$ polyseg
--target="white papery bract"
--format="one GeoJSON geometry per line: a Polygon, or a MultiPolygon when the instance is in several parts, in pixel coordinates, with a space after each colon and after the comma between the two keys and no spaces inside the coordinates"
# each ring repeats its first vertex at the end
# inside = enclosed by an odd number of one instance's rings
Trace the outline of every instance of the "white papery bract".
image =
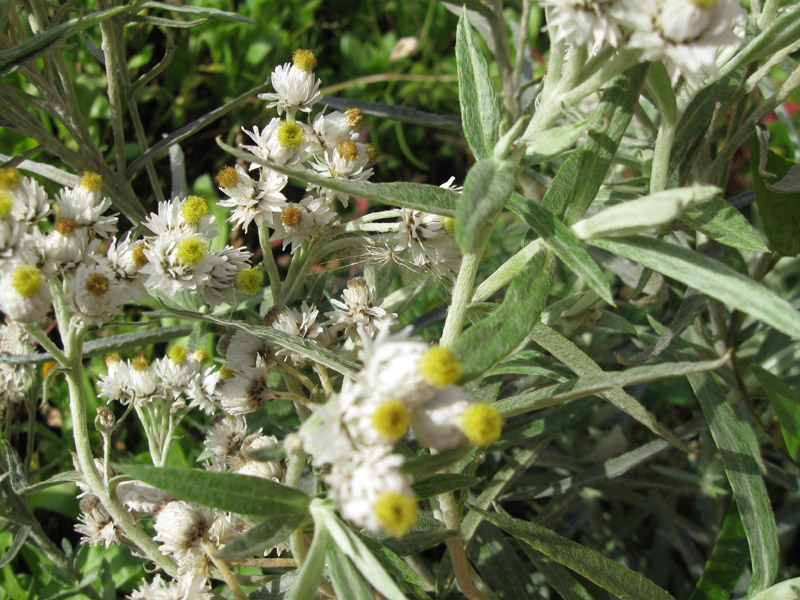
{"type": "MultiPolygon", "coordinates": [[[[355,449],[354,444],[344,424],[342,408],[339,403],[340,396],[334,396],[321,406],[317,407],[313,415],[304,422],[298,433],[304,450],[312,457],[313,464],[318,467],[328,464],[333,464],[352,455],[355,449]]],[[[343,384],[343,394],[346,394],[344,387],[348,385],[352,385],[352,381],[345,379],[343,384]]]]}
{"type": "Polygon", "coordinates": [[[251,253],[243,247],[235,248],[231,246],[227,246],[217,252],[210,254],[210,259],[212,266],[207,282],[199,288],[199,292],[204,301],[212,308],[224,303],[235,306],[236,300],[236,284],[237,275],[244,269],[248,267],[251,253]]]}
{"type": "Polygon", "coordinates": [[[268,366],[274,365],[274,352],[264,339],[249,333],[243,330],[237,330],[229,339],[224,354],[226,358],[226,367],[230,370],[237,373],[242,373],[247,369],[255,367],[259,358],[268,366]]]}
{"type": "Polygon", "coordinates": [[[102,258],[97,257],[95,263],[82,263],[67,281],[70,307],[73,312],[87,322],[101,324],[113,316],[121,313],[120,306],[131,298],[129,286],[117,278],[116,274],[102,258]]]}
{"type": "Polygon", "coordinates": [[[128,596],[129,600],[212,600],[215,596],[209,587],[206,578],[200,577],[185,576],[171,582],[166,582],[156,575],[150,583],[142,583],[132,594],[128,596]]]}
{"type": "Polygon", "coordinates": [[[334,310],[324,314],[330,319],[329,326],[332,333],[343,329],[349,337],[356,338],[360,326],[368,337],[374,337],[380,329],[390,327],[395,321],[398,315],[387,311],[376,304],[374,288],[367,283],[365,279],[358,277],[348,281],[347,286],[342,292],[342,300],[331,299],[334,310]]]}
{"type": "Polygon", "coordinates": [[[79,505],[81,512],[79,516],[79,523],[75,525],[75,530],[83,536],[80,542],[90,545],[96,545],[103,544],[107,549],[113,544],[120,543],[120,534],[111,516],[96,496],[92,495],[86,495],[81,498],[79,505]]]}
{"type": "Polygon", "coordinates": [[[214,224],[215,216],[206,214],[198,219],[187,220],[183,210],[186,202],[191,198],[200,198],[191,196],[187,198],[176,198],[158,203],[157,212],[151,214],[145,219],[144,224],[154,237],[158,238],[176,231],[186,235],[195,234],[205,240],[211,240],[217,236],[217,230],[214,224]]]}
{"type": "Polygon", "coordinates": [[[428,267],[435,274],[442,277],[448,277],[457,271],[461,260],[460,250],[452,233],[452,221],[443,216],[410,209],[402,209],[402,221],[398,230],[395,251],[409,250],[416,265],[428,267]]]}
{"type": "Polygon", "coordinates": [[[111,207],[111,200],[101,196],[99,189],[87,189],[80,184],[74,188],[64,188],[57,194],[56,200],[58,219],[71,219],[78,228],[84,229],[92,235],[105,239],[116,232],[118,219],[116,215],[103,215],[103,213],[111,207]]]}
{"type": "Polygon", "coordinates": [[[240,474],[254,476],[272,480],[276,482],[281,482],[285,473],[285,469],[281,460],[256,460],[249,457],[247,453],[262,449],[278,446],[279,442],[275,436],[260,435],[260,431],[255,434],[249,436],[242,442],[241,452],[229,461],[232,467],[240,474]]]}
{"type": "Polygon", "coordinates": [[[309,138],[312,153],[317,154],[329,149],[334,149],[341,142],[357,138],[357,132],[354,132],[353,121],[355,120],[346,113],[342,113],[338,111],[328,113],[319,113],[314,119],[311,125],[311,134],[309,138]]]}
{"type": "Polygon", "coordinates": [[[199,236],[185,233],[178,229],[173,229],[148,240],[148,246],[143,251],[148,260],[141,270],[147,276],[146,287],[154,289],[163,289],[169,296],[181,291],[194,291],[207,282],[214,265],[205,240],[199,236]]]}
{"type": "Polygon", "coordinates": [[[239,164],[234,167],[226,167],[217,176],[217,182],[221,191],[229,197],[219,201],[219,205],[234,209],[227,220],[246,231],[253,221],[262,221],[271,227],[287,205],[286,198],[281,192],[289,178],[274,171],[263,169],[260,182],[253,180],[239,164]]]}
{"type": "MultiPolygon", "coordinates": [[[[367,167],[369,160],[367,145],[357,143],[351,140],[346,140],[335,147],[324,151],[321,155],[310,161],[310,167],[320,175],[327,178],[349,181],[360,181],[369,179],[373,175],[373,170],[367,167]]],[[[328,201],[339,200],[347,207],[350,195],[344,192],[340,192],[315,183],[310,183],[307,187],[308,191],[323,195],[328,201]]]]}
{"type": "MultiPolygon", "coordinates": [[[[35,365],[0,362],[0,410],[7,403],[14,403],[22,401],[33,383],[35,376],[35,365]]],[[[21,355],[33,353],[33,340],[18,323],[12,321],[7,324],[0,324],[0,354],[11,355],[21,355]]]]}
{"type": "Polygon", "coordinates": [[[219,401],[222,408],[231,415],[244,415],[258,410],[267,401],[272,399],[276,396],[269,387],[268,380],[270,371],[263,359],[258,355],[255,367],[244,369],[233,377],[222,381],[219,391],[219,401]]]}
{"type": "Polygon", "coordinates": [[[747,14],[736,0],[717,0],[711,3],[688,0],[654,0],[650,2],[641,2],[637,0],[619,0],[614,15],[632,31],[626,46],[643,50],[642,60],[653,61],[663,59],[674,83],[682,75],[693,86],[699,86],[705,77],[717,74],[716,53],[722,47],[739,45],[742,41],[733,31],[745,19],[747,14]]]}
{"type": "Polygon", "coordinates": [[[464,411],[474,400],[472,396],[458,386],[450,386],[441,390],[428,402],[414,408],[412,413],[414,434],[421,445],[441,451],[459,446],[467,442],[467,438],[459,426],[460,418],[464,411]]]}
{"type": "Polygon", "coordinates": [[[13,204],[10,212],[17,221],[32,225],[46,219],[51,213],[51,202],[45,190],[39,183],[32,179],[27,177],[22,177],[18,185],[8,191],[13,199],[13,204]]]}
{"type": "MultiPolygon", "coordinates": [[[[285,307],[275,314],[272,323],[272,327],[290,335],[306,339],[315,344],[327,346],[329,339],[324,327],[316,322],[319,311],[317,307],[303,302],[299,311],[295,308],[285,307]]],[[[306,358],[294,352],[284,348],[279,348],[275,351],[277,356],[290,358],[296,364],[304,364],[308,362],[306,358]]]]}
{"type": "Polygon", "coordinates": [[[49,284],[41,270],[35,266],[9,261],[0,265],[0,308],[10,319],[23,323],[39,323],[44,320],[51,308],[52,300],[49,284]]]}
{"type": "Polygon", "coordinates": [[[562,40],[572,45],[579,46],[585,46],[593,53],[600,49],[604,43],[616,48],[622,39],[622,35],[617,21],[609,10],[617,0],[545,0],[541,3],[549,8],[547,28],[553,41],[562,40]]]}
{"type": "Polygon", "coordinates": [[[212,415],[216,411],[219,400],[216,391],[218,385],[220,380],[220,370],[210,367],[203,373],[196,376],[189,382],[185,391],[185,395],[190,401],[190,406],[198,408],[208,415],[212,415]]]}
{"type": "Polygon", "coordinates": [[[310,112],[312,105],[321,99],[322,95],[319,91],[320,81],[313,72],[302,69],[290,63],[276,67],[271,76],[271,82],[275,92],[259,94],[258,98],[268,102],[267,107],[275,107],[279,115],[285,112],[292,118],[297,110],[305,112],[310,112]]]}
{"type": "Polygon", "coordinates": [[[280,219],[274,222],[274,232],[269,241],[282,240],[283,249],[290,244],[292,254],[306,241],[310,240],[314,235],[322,233],[326,227],[331,226],[336,218],[336,213],[329,208],[324,198],[308,195],[303,198],[299,203],[289,203],[281,214],[280,219]]]}
{"type": "MultiPolygon", "coordinates": [[[[311,147],[306,140],[295,146],[285,146],[279,141],[278,132],[284,122],[276,118],[270,121],[261,131],[255,126],[251,132],[243,128],[244,133],[253,141],[253,145],[241,145],[244,149],[248,150],[261,159],[283,165],[293,166],[304,161],[308,157],[311,147]]],[[[259,163],[251,163],[249,170],[253,170],[262,167],[259,163]]],[[[307,126],[297,124],[305,130],[307,126]]]]}

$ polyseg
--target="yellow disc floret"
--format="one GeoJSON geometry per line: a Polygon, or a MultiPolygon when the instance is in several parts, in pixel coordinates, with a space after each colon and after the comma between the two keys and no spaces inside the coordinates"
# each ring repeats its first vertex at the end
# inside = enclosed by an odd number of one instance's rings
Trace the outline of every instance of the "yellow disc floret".
{"type": "Polygon", "coordinates": [[[434,346],[425,353],[422,358],[419,365],[420,373],[424,380],[432,385],[443,388],[451,385],[457,382],[461,376],[462,372],[462,364],[449,348],[438,346],[434,346]]]}
{"type": "Polygon", "coordinates": [[[412,421],[411,414],[405,403],[398,399],[389,399],[378,406],[373,413],[372,418],[372,425],[376,431],[382,438],[389,439],[397,439],[404,435],[410,426],[412,421]]]}
{"type": "Polygon", "coordinates": [[[61,217],[56,221],[55,226],[55,230],[60,234],[65,237],[71,237],[74,233],[77,227],[76,223],[74,219],[65,217],[61,217]]]}
{"type": "Polygon", "coordinates": [[[133,263],[136,268],[140,268],[149,263],[149,259],[147,257],[144,252],[148,247],[144,243],[140,243],[135,246],[131,251],[131,259],[133,263]]]}
{"type": "Polygon", "coordinates": [[[228,368],[224,363],[219,370],[219,375],[221,379],[230,379],[235,377],[235,372],[228,368]]]}
{"type": "Polygon", "coordinates": [[[451,235],[455,235],[455,220],[451,217],[444,217],[442,220],[442,225],[444,229],[447,233],[451,235]]]}
{"type": "Polygon", "coordinates": [[[417,519],[417,504],[413,498],[405,494],[389,491],[380,493],[373,507],[374,513],[380,525],[396,538],[402,537],[413,527],[417,519]]]}
{"type": "Polygon", "coordinates": [[[178,244],[177,249],[177,257],[179,261],[185,265],[193,267],[200,263],[206,255],[206,246],[201,240],[195,237],[188,237],[178,244]]]}
{"type": "Polygon", "coordinates": [[[290,205],[282,211],[281,217],[281,221],[284,226],[288,228],[292,228],[297,226],[301,223],[303,216],[302,211],[297,207],[293,205],[290,205]]]}
{"type": "Polygon", "coordinates": [[[470,441],[477,446],[486,446],[497,440],[500,436],[502,430],[503,418],[496,407],[492,405],[484,403],[476,403],[469,406],[462,414],[460,420],[461,429],[470,441]]]}
{"type": "Polygon", "coordinates": [[[140,372],[144,371],[149,367],[149,363],[146,357],[142,355],[135,357],[131,362],[131,366],[135,371],[140,372]]]}
{"type": "Polygon", "coordinates": [[[205,199],[200,196],[195,195],[191,195],[186,198],[181,207],[181,215],[186,223],[193,225],[197,225],[208,212],[208,207],[205,199]]]}
{"type": "Polygon", "coordinates": [[[193,356],[196,361],[200,363],[204,363],[208,361],[210,357],[208,352],[204,349],[198,349],[193,352],[193,356]]]}
{"type": "Polygon", "coordinates": [[[285,148],[298,148],[305,140],[305,133],[303,128],[299,123],[290,121],[282,121],[281,125],[278,128],[276,136],[280,145],[285,148]]]}
{"type": "Polygon", "coordinates": [[[102,188],[103,180],[102,175],[89,171],[85,171],[82,175],[79,184],[81,188],[90,192],[94,192],[98,191],[102,188]]]}
{"type": "Polygon", "coordinates": [[[218,172],[215,178],[217,183],[220,188],[233,188],[239,183],[239,175],[235,168],[230,166],[226,166],[218,172]]]}
{"type": "Polygon", "coordinates": [[[336,148],[339,155],[344,159],[350,161],[354,161],[358,159],[359,155],[359,151],[355,141],[351,140],[346,140],[339,143],[336,148]]]}
{"type": "Polygon", "coordinates": [[[237,276],[236,283],[237,288],[248,294],[256,294],[262,289],[264,280],[264,274],[262,270],[258,268],[247,268],[239,272],[237,276]]]}
{"type": "Polygon", "coordinates": [[[109,367],[114,364],[121,362],[122,358],[121,357],[118,353],[113,353],[106,356],[105,361],[106,366],[109,367]]]}
{"type": "Polygon", "coordinates": [[[345,110],[345,115],[348,122],[353,128],[358,128],[361,124],[363,119],[363,115],[361,109],[356,107],[352,107],[345,110]]]}
{"type": "Polygon", "coordinates": [[[85,287],[87,292],[91,295],[96,297],[100,297],[106,294],[110,286],[110,280],[102,274],[96,273],[88,276],[85,281],[85,287]]]}
{"type": "Polygon", "coordinates": [[[13,198],[10,193],[4,190],[0,189],[0,219],[6,217],[10,212],[13,206],[13,198]]]}
{"type": "Polygon", "coordinates": [[[177,365],[182,364],[186,359],[188,354],[187,347],[180,345],[173,345],[168,352],[168,356],[173,363],[177,365]]]}
{"type": "Polygon", "coordinates": [[[20,182],[20,175],[18,170],[12,166],[8,168],[0,168],[0,189],[5,190],[12,190],[18,186],[20,182]]]}
{"type": "Polygon", "coordinates": [[[313,70],[317,65],[317,61],[312,50],[304,49],[298,49],[293,52],[293,63],[295,67],[304,71],[309,72],[313,70]]]}
{"type": "Polygon", "coordinates": [[[23,265],[16,268],[11,276],[11,286],[17,293],[24,298],[33,298],[40,290],[44,282],[41,272],[36,266],[30,265],[23,265]]]}

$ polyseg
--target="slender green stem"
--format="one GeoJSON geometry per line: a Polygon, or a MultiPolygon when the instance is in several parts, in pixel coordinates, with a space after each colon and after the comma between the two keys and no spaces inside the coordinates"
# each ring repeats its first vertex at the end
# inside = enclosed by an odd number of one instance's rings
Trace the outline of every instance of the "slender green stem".
{"type": "Polygon", "coordinates": [[[666,115],[662,114],[662,120],[659,127],[654,150],[650,184],[650,193],[653,194],[665,190],[667,186],[670,158],[672,147],[677,126],[676,122],[667,118],[666,115]]]}
{"type": "Polygon", "coordinates": [[[281,281],[280,276],[269,239],[269,231],[267,226],[263,219],[259,219],[257,222],[259,241],[262,250],[263,260],[263,266],[267,274],[269,280],[273,298],[273,302],[275,306],[281,306],[281,281]]]}
{"type": "Polygon", "coordinates": [[[452,345],[460,334],[462,330],[467,308],[473,294],[473,290],[476,274],[491,232],[492,226],[487,226],[481,231],[477,233],[472,247],[464,253],[453,291],[451,303],[447,314],[440,343],[443,347],[452,345]]]}
{"type": "Polygon", "coordinates": [[[529,25],[531,12],[532,0],[523,0],[520,21],[520,34],[517,46],[515,50],[515,64],[511,79],[511,87],[515,94],[515,103],[517,107],[521,106],[521,94],[520,83],[526,55],[529,51],[528,47],[529,25]]]}
{"type": "Polygon", "coordinates": [[[780,4],[780,0],[765,0],[763,8],[758,22],[761,29],[768,27],[775,20],[780,4]]]}
{"type": "Polygon", "coordinates": [[[470,576],[469,565],[465,550],[464,543],[461,533],[461,522],[458,503],[453,492],[447,492],[438,496],[438,500],[446,527],[456,533],[446,539],[446,544],[449,551],[454,573],[459,586],[466,597],[470,600],[486,600],[484,596],[477,590],[470,576]]]}
{"type": "MultiPolygon", "coordinates": [[[[26,332],[30,334],[44,349],[50,353],[53,358],[66,368],[68,368],[68,359],[62,350],[58,348],[55,344],[40,327],[34,325],[24,324],[23,326],[26,332]]],[[[65,322],[63,326],[68,326],[65,322]]]]}
{"type": "Polygon", "coordinates": [[[306,264],[312,252],[307,242],[302,244],[292,258],[287,275],[283,283],[283,292],[281,296],[281,305],[287,305],[291,304],[296,289],[302,282],[306,269],[306,264]]]}
{"type": "Polygon", "coordinates": [[[513,71],[504,15],[502,0],[491,0],[495,18],[488,18],[495,44],[495,55],[502,84],[502,91],[505,108],[509,116],[509,121],[514,122],[519,118],[520,110],[517,98],[516,89],[512,87],[513,71]]]}
{"type": "Polygon", "coordinates": [[[473,302],[480,302],[486,300],[493,294],[509,283],[516,275],[520,273],[527,263],[539,252],[543,250],[545,246],[544,242],[541,238],[537,238],[529,243],[510,258],[476,288],[471,300],[473,302]]]}
{"type": "MultiPolygon", "coordinates": [[[[115,30],[111,19],[100,22],[100,27],[102,38],[101,46],[104,56],[107,81],[107,91],[111,113],[111,120],[117,169],[117,173],[125,173],[126,167],[125,144],[125,137],[123,127],[123,112],[119,80],[119,69],[126,68],[122,63],[118,54],[118,46],[115,42],[115,30]]],[[[104,0],[98,0],[98,7],[103,10],[108,8],[108,3],[104,0]]]]}

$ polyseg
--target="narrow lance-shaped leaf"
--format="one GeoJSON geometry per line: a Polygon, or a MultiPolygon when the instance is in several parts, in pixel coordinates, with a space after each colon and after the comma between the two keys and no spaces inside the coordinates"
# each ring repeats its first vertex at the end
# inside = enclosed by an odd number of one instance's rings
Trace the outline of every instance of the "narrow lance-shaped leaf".
{"type": "Polygon", "coordinates": [[[176,497],[189,501],[241,514],[268,516],[279,514],[305,514],[311,499],[301,491],[264,478],[228,473],[167,466],[162,467],[134,464],[116,464],[115,468],[133,477],[166,491],[176,497]]]}
{"type": "Polygon", "coordinates": [[[795,338],[800,338],[800,314],[791,304],[768,289],[724,264],[699,253],[661,240],[637,236],[625,238],[605,239],[591,239],[589,243],[600,248],[629,259],[683,283],[724,303],[756,318],[795,338]]]}
{"type": "Polygon", "coordinates": [[[511,353],[527,336],[539,319],[549,293],[554,273],[554,260],[548,251],[537,255],[511,283],[500,307],[491,315],[466,330],[453,345],[453,351],[460,357],[463,367],[462,382],[475,378],[511,353]]]}
{"type": "MultiPolygon", "coordinates": [[[[715,443],[719,449],[729,483],[736,499],[750,550],[752,573],[749,589],[751,595],[767,588],[775,579],[779,557],[777,531],[768,493],[761,475],[759,463],[753,455],[753,448],[747,442],[753,435],[746,420],[740,418],[711,374],[693,374],[688,376],[689,382],[699,402],[715,443]]],[[[696,360],[697,356],[684,340],[675,340],[671,350],[684,360],[696,360]]]]}
{"type": "Polygon", "coordinates": [[[571,569],[622,600],[674,600],[673,596],[640,574],[587,547],[572,541],[540,525],[472,507],[477,512],[483,517],[507,532],[529,544],[534,548],[559,563],[571,569]]]}
{"type": "Polygon", "coordinates": [[[741,213],[728,201],[720,197],[716,197],[689,207],[680,217],[681,222],[705,234],[712,239],[725,245],[739,249],[754,252],[767,252],[768,249],[755,229],[741,213]]]}
{"type": "Polygon", "coordinates": [[[222,558],[244,558],[256,555],[286,540],[290,535],[302,522],[306,516],[304,512],[286,513],[282,512],[270,515],[249,529],[245,533],[226,545],[217,555],[222,558]]]}
{"type": "Polygon", "coordinates": [[[373,590],[355,567],[350,559],[338,552],[334,544],[329,542],[326,560],[328,564],[331,582],[338,598],[345,598],[353,600],[374,600],[375,596],[373,590]]]}
{"type": "Polygon", "coordinates": [[[228,145],[217,138],[217,144],[224,150],[237,158],[264,166],[270,169],[307,183],[311,183],[356,197],[388,205],[419,210],[451,217],[455,216],[456,205],[460,195],[455,191],[432,185],[406,182],[386,183],[372,183],[365,181],[355,181],[326,177],[307,170],[274,163],[228,145]]]}
{"type": "Polygon", "coordinates": [[[484,159],[491,156],[499,135],[500,113],[492,81],[489,76],[486,61],[474,35],[465,9],[463,9],[459,18],[456,34],[456,60],[459,82],[459,97],[464,133],[471,150],[477,159],[484,159]]]}
{"type": "Polygon", "coordinates": [[[493,158],[485,158],[476,163],[467,174],[464,185],[464,190],[456,209],[455,226],[456,239],[463,252],[467,252],[479,237],[479,232],[490,225],[513,191],[514,185],[514,176],[511,169],[504,161],[493,158]]]}
{"type": "Polygon", "coordinates": [[[538,204],[527,200],[521,196],[513,194],[509,202],[509,208],[521,217],[561,260],[569,268],[585,281],[587,285],[609,304],[615,305],[608,283],[599,267],[591,258],[575,235],[555,215],[538,204]]]}
{"type": "Polygon", "coordinates": [[[225,11],[209,7],[182,5],[171,4],[169,3],[149,0],[139,5],[139,9],[152,8],[156,8],[172,12],[189,14],[206,18],[241,22],[243,23],[256,24],[256,21],[233,12],[225,11]]]}
{"type": "Polygon", "coordinates": [[[311,545],[300,570],[298,578],[290,594],[288,594],[287,600],[311,600],[317,597],[320,581],[322,577],[330,537],[324,521],[315,521],[314,535],[311,545]]]}
{"type": "Polygon", "coordinates": [[[773,410],[778,417],[784,441],[790,454],[795,461],[799,459],[798,452],[800,448],[800,393],[793,389],[776,376],[757,365],[752,365],[753,370],[767,397],[773,410]]]}

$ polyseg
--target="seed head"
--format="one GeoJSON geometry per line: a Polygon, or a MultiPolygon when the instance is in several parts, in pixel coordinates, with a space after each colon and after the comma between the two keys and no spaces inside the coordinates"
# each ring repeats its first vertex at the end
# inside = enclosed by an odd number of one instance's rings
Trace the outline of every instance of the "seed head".
{"type": "Polygon", "coordinates": [[[131,258],[133,263],[136,268],[140,268],[147,264],[148,264],[149,260],[145,254],[144,250],[148,249],[147,244],[141,243],[135,246],[131,251],[131,258]]]}
{"type": "Polygon", "coordinates": [[[86,278],[85,285],[87,291],[91,296],[100,297],[106,294],[110,286],[110,282],[108,278],[103,275],[98,273],[95,273],[90,275],[86,278]]]}
{"type": "Polygon", "coordinates": [[[359,155],[359,151],[355,141],[351,140],[346,140],[341,142],[337,146],[337,151],[342,158],[349,161],[354,161],[358,159],[359,155]]]}
{"type": "Polygon", "coordinates": [[[61,217],[56,221],[55,226],[56,231],[63,236],[67,237],[71,237],[74,233],[76,229],[76,224],[74,219],[65,217],[61,217]]]}
{"type": "Polygon", "coordinates": [[[286,228],[293,228],[297,226],[301,223],[303,216],[302,210],[292,204],[282,211],[281,217],[281,221],[286,228]]]}
{"type": "Polygon", "coordinates": [[[345,115],[348,122],[354,129],[359,127],[363,120],[363,115],[361,109],[356,107],[352,107],[345,110],[345,115]]]}

